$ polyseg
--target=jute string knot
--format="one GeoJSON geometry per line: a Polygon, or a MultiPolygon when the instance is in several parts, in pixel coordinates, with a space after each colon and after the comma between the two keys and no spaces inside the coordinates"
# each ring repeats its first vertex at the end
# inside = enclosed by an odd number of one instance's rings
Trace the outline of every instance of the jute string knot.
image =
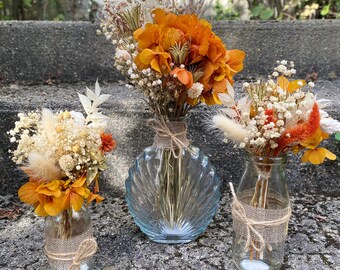
{"type": "MultiPolygon", "coordinates": [[[[244,249],[246,253],[251,245],[256,252],[261,252],[265,249],[266,245],[271,252],[272,248],[267,238],[271,238],[264,235],[259,232],[260,229],[266,229],[272,227],[276,227],[275,229],[270,231],[270,233],[274,233],[274,235],[278,235],[278,241],[282,241],[282,238],[286,237],[286,231],[280,227],[283,226],[287,227],[289,219],[291,215],[291,210],[290,206],[287,208],[282,210],[276,210],[279,217],[269,220],[257,220],[249,218],[249,212],[245,208],[245,204],[241,202],[238,198],[236,194],[232,182],[229,183],[233,198],[233,203],[232,201],[231,207],[233,219],[241,223],[241,226],[245,227],[246,231],[246,243],[244,249]],[[256,239],[256,241],[253,240],[256,239]]],[[[258,209],[260,211],[271,211],[269,210],[252,207],[254,212],[258,209]]]]}
{"type": "Polygon", "coordinates": [[[152,129],[156,131],[156,135],[154,141],[154,145],[163,149],[170,149],[173,154],[175,158],[179,158],[182,152],[183,148],[190,151],[189,147],[188,149],[189,142],[186,136],[187,129],[186,128],[186,124],[180,121],[174,121],[166,122],[163,120],[148,119],[148,124],[152,129]]]}
{"type": "Polygon", "coordinates": [[[82,262],[96,253],[97,249],[97,243],[95,239],[93,238],[88,238],[83,240],[80,244],[76,253],[54,253],[50,251],[45,248],[47,256],[51,259],[58,261],[72,261],[72,263],[69,267],[68,270],[79,269],[82,262]]]}

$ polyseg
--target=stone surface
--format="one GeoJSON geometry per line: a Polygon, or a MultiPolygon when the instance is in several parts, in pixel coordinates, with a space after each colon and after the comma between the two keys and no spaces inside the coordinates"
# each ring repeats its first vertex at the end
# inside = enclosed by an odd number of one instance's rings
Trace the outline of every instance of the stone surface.
{"type": "MultiPolygon", "coordinates": [[[[120,78],[120,74],[112,68],[114,48],[103,36],[97,36],[96,31],[100,26],[85,22],[18,22],[0,22],[0,82],[6,83],[19,82],[44,84],[52,81],[59,82],[66,82],[93,81],[98,77],[100,81],[106,80],[115,81],[120,78]]],[[[338,48],[340,41],[340,20],[316,20],[314,21],[286,21],[282,22],[274,21],[225,21],[212,24],[215,32],[224,40],[227,45],[228,49],[243,49],[247,54],[244,71],[237,78],[247,78],[259,75],[266,76],[272,69],[276,60],[294,60],[301,76],[314,72],[318,72],[319,78],[328,79],[334,79],[340,77],[340,52],[338,48]]]]}
{"type": "MultiPolygon", "coordinates": [[[[230,197],[227,182],[232,181],[236,186],[241,175],[243,166],[242,154],[231,145],[225,145],[205,129],[205,120],[214,108],[200,107],[193,111],[188,120],[191,139],[194,145],[199,146],[210,158],[222,180],[222,197],[219,211],[205,233],[191,243],[184,245],[162,245],[151,242],[142,234],[129,215],[124,196],[124,184],[128,169],[137,155],[147,146],[152,144],[153,132],[145,125],[145,120],[151,116],[143,101],[139,92],[127,89],[121,84],[102,83],[102,92],[111,94],[112,98],[103,107],[104,112],[112,118],[110,128],[118,142],[118,147],[109,159],[110,169],[101,175],[101,189],[107,199],[101,204],[92,208],[95,235],[99,244],[99,250],[95,257],[97,269],[234,269],[231,260],[231,232],[230,197]]],[[[16,194],[17,190],[26,180],[22,172],[13,165],[8,156],[9,143],[6,131],[13,127],[17,112],[33,110],[45,107],[55,110],[64,109],[82,110],[76,94],[84,92],[86,85],[93,88],[91,84],[80,83],[46,86],[23,86],[14,84],[0,88],[0,233],[0,268],[5,270],[14,269],[25,269],[30,270],[47,269],[47,261],[43,253],[43,219],[36,217],[31,208],[20,203],[16,194]]],[[[338,182],[340,171],[339,160],[326,162],[321,166],[298,165],[297,158],[291,155],[287,171],[287,179],[293,205],[293,216],[290,222],[289,236],[286,245],[285,265],[281,269],[310,270],[328,270],[339,269],[340,247],[339,227],[340,189],[338,182]]],[[[334,100],[333,105],[327,111],[336,118],[340,120],[340,80],[334,81],[318,81],[315,91],[319,97],[334,100]]],[[[340,156],[340,143],[331,139],[326,147],[340,156]]],[[[236,83],[236,89],[240,88],[241,83],[236,83]]]]}

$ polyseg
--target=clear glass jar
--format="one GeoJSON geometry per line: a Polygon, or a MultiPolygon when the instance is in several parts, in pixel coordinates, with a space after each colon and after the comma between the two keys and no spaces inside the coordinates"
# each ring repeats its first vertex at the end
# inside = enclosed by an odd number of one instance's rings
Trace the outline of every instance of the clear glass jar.
{"type": "Polygon", "coordinates": [[[129,169],[129,176],[126,181],[126,198],[130,212],[133,217],[135,222],[146,235],[153,241],[160,243],[187,243],[197,238],[207,227],[216,213],[218,208],[218,204],[220,197],[220,181],[215,172],[214,168],[209,161],[207,156],[202,153],[198,148],[189,145],[180,149],[172,150],[154,145],[145,149],[141,155],[137,157],[135,164],[129,169]]]}
{"type": "Polygon", "coordinates": [[[290,207],[288,191],[285,176],[287,157],[281,157],[273,158],[267,157],[247,156],[245,163],[245,170],[240,182],[236,195],[238,200],[242,203],[244,210],[245,208],[247,218],[260,222],[270,222],[272,226],[253,225],[254,229],[263,236],[264,242],[262,251],[260,240],[252,231],[250,235],[250,242],[247,243],[248,236],[246,227],[243,222],[236,218],[233,212],[233,230],[232,257],[235,264],[238,269],[247,270],[265,270],[280,269],[283,262],[285,241],[287,234],[290,211],[290,207]],[[276,222],[281,219],[287,221],[276,222]],[[254,246],[260,250],[257,252],[254,246]]]}
{"type": "MultiPolygon", "coordinates": [[[[47,216],[45,220],[45,252],[49,259],[50,269],[57,270],[68,270],[73,263],[73,259],[78,250],[79,247],[82,242],[87,239],[93,239],[91,217],[90,212],[86,206],[82,206],[81,210],[77,212],[72,209],[62,211],[58,216],[47,216]]],[[[94,269],[93,255],[81,261],[80,267],[81,270],[94,269]]]]}

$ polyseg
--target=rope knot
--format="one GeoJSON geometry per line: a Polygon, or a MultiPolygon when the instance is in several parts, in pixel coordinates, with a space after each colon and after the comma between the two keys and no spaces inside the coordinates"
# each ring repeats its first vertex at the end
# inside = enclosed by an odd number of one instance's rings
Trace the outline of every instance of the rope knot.
{"type": "Polygon", "coordinates": [[[154,131],[155,129],[156,135],[154,141],[154,146],[159,147],[163,149],[170,149],[173,154],[175,158],[179,158],[181,154],[183,149],[188,149],[189,151],[188,145],[189,147],[189,142],[186,136],[187,129],[185,123],[180,121],[172,121],[166,122],[162,119],[163,120],[148,119],[148,124],[154,131]]]}

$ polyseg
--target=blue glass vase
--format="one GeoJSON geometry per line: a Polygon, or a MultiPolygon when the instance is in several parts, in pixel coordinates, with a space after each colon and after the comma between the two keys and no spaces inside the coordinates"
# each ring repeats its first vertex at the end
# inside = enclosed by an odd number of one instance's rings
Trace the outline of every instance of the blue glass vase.
{"type": "Polygon", "coordinates": [[[202,153],[197,147],[188,146],[175,151],[154,145],[145,149],[141,155],[137,157],[135,163],[129,170],[129,176],[126,181],[126,198],[129,210],[135,222],[146,235],[154,242],[173,244],[190,242],[198,237],[207,227],[216,213],[218,208],[218,204],[220,197],[220,181],[215,172],[214,168],[209,161],[207,156],[202,153]]]}

